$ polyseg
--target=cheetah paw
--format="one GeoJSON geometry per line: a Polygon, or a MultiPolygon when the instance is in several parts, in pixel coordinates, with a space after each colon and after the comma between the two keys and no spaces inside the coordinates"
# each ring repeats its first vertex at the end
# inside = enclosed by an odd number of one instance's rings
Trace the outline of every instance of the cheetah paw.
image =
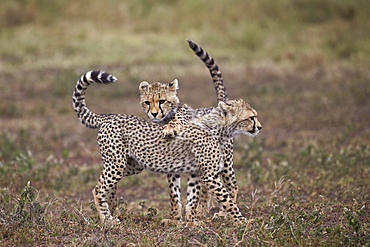
{"type": "Polygon", "coordinates": [[[205,227],[205,223],[201,221],[194,221],[190,222],[187,222],[185,227],[191,228],[194,227],[205,227]]]}
{"type": "Polygon", "coordinates": [[[174,138],[178,133],[180,129],[179,127],[175,126],[166,125],[163,129],[163,137],[166,138],[174,138]]]}
{"type": "Polygon", "coordinates": [[[110,216],[112,217],[107,218],[104,222],[104,224],[108,226],[109,224],[109,226],[113,226],[121,224],[121,221],[116,217],[110,216]]]}
{"type": "Polygon", "coordinates": [[[214,214],[212,218],[212,220],[222,217],[227,217],[227,215],[228,215],[226,211],[221,211],[219,212],[214,214]]]}
{"type": "Polygon", "coordinates": [[[235,219],[234,218],[234,222],[237,224],[242,225],[248,225],[252,223],[253,221],[254,223],[254,219],[247,219],[243,217],[235,219]]]}
{"type": "Polygon", "coordinates": [[[208,207],[207,207],[203,205],[199,205],[197,208],[196,212],[197,216],[204,216],[208,214],[209,212],[209,211],[208,207]]]}
{"type": "Polygon", "coordinates": [[[177,226],[181,224],[182,222],[180,220],[168,219],[164,219],[160,221],[162,222],[161,223],[164,227],[168,227],[170,225],[175,225],[177,226]]]}
{"type": "Polygon", "coordinates": [[[244,218],[244,222],[242,223],[249,224],[254,222],[254,219],[248,219],[244,218]]]}

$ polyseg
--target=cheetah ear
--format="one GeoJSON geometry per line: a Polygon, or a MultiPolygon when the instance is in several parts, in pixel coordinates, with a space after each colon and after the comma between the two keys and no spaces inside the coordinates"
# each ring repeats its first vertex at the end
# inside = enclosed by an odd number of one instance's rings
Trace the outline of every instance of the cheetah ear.
{"type": "Polygon", "coordinates": [[[178,88],[179,90],[178,81],[179,80],[175,79],[173,81],[168,84],[169,89],[172,91],[176,91],[178,88]]]}
{"type": "Polygon", "coordinates": [[[139,88],[139,89],[141,92],[147,90],[147,89],[149,85],[150,84],[146,81],[144,81],[140,83],[139,88]]]}
{"type": "Polygon", "coordinates": [[[223,112],[224,113],[226,114],[229,110],[229,105],[226,103],[222,101],[221,100],[218,104],[218,106],[223,112]]]}

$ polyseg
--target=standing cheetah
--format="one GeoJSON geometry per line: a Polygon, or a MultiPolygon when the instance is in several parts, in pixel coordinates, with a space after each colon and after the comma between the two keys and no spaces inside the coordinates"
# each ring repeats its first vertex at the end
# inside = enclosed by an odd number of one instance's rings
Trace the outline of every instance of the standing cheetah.
{"type": "MultiPolygon", "coordinates": [[[[212,107],[193,109],[187,105],[180,102],[179,98],[177,97],[178,81],[175,80],[167,84],[158,82],[150,84],[145,81],[141,83],[139,87],[140,93],[140,104],[147,115],[152,121],[164,123],[163,136],[169,138],[175,137],[181,126],[187,124],[189,120],[195,117],[199,117],[209,113],[212,109],[212,107]]],[[[218,102],[222,101],[226,102],[228,98],[221,72],[218,66],[212,57],[196,43],[189,39],[187,39],[189,46],[194,52],[204,63],[208,68],[211,75],[216,92],[218,102]]],[[[238,190],[233,167],[233,138],[231,138],[223,148],[224,162],[223,170],[221,176],[226,187],[235,202],[238,190]]],[[[177,174],[168,174],[168,179],[170,184],[171,212],[170,218],[175,220],[181,217],[180,184],[180,176],[177,174]]],[[[187,202],[190,202],[197,195],[199,187],[198,179],[195,175],[191,175],[188,180],[187,193],[187,202]]],[[[200,214],[208,212],[210,207],[210,198],[204,192],[200,194],[201,196],[200,205],[197,207],[200,214]]],[[[187,206],[185,213],[189,210],[187,206]]]]}
{"type": "MultiPolygon", "coordinates": [[[[99,128],[97,140],[103,160],[104,166],[97,185],[93,190],[94,201],[101,220],[117,220],[111,215],[117,205],[116,189],[118,181],[123,177],[138,174],[144,169],[167,174],[198,173],[202,184],[223,207],[235,222],[242,222],[244,218],[229,193],[223,185],[220,178],[223,161],[222,148],[229,139],[238,134],[247,134],[253,136],[257,135],[262,127],[257,117],[257,111],[252,108],[244,100],[230,100],[226,102],[219,102],[217,107],[213,108],[210,113],[198,118],[191,119],[188,124],[182,127],[176,138],[168,139],[162,137],[162,126],[132,115],[118,114],[96,114],[88,109],[85,102],[85,92],[90,83],[111,83],[115,81],[115,77],[102,71],[89,71],[77,82],[72,99],[74,109],[80,121],[86,126],[92,128],[99,128]]],[[[196,213],[191,211],[186,220],[192,223],[197,224],[196,213]]]]}

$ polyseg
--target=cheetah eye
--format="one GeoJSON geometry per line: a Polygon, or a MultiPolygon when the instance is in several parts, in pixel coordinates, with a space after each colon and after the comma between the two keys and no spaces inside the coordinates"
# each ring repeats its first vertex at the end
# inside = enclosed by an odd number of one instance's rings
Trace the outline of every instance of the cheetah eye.
{"type": "Polygon", "coordinates": [[[253,116],[249,118],[251,121],[255,121],[254,120],[255,117],[253,116]]]}
{"type": "Polygon", "coordinates": [[[161,104],[161,105],[165,103],[167,101],[165,100],[159,100],[159,104],[161,104]]]}
{"type": "Polygon", "coordinates": [[[147,105],[150,105],[150,102],[148,101],[143,102],[147,105]]]}

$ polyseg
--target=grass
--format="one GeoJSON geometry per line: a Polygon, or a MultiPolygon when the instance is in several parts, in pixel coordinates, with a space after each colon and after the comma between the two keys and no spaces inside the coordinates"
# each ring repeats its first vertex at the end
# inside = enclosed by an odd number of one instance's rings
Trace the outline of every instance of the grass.
{"type": "Polygon", "coordinates": [[[211,6],[207,1],[86,1],[5,0],[0,11],[0,212],[0,245],[8,246],[267,246],[367,246],[370,241],[369,195],[370,133],[369,122],[370,66],[369,5],[366,0],[346,1],[287,1],[214,1],[211,6]],[[138,104],[138,86],[141,81],[167,81],[180,79],[180,99],[194,107],[215,105],[215,96],[207,70],[187,46],[185,38],[191,38],[214,56],[222,71],[230,98],[245,98],[259,113],[264,130],[256,138],[238,137],[235,144],[234,163],[239,189],[238,204],[243,214],[254,221],[238,227],[227,219],[212,220],[212,213],[201,219],[207,227],[161,226],[160,221],[169,215],[169,201],[165,175],[147,172],[121,180],[118,187],[120,203],[117,213],[124,224],[115,226],[100,224],[90,194],[101,171],[101,161],[96,141],[96,131],[84,128],[76,118],[71,105],[71,96],[76,80],[89,69],[105,69],[120,79],[114,85],[89,88],[87,102],[92,110],[103,113],[116,112],[145,116],[138,104]]]}

